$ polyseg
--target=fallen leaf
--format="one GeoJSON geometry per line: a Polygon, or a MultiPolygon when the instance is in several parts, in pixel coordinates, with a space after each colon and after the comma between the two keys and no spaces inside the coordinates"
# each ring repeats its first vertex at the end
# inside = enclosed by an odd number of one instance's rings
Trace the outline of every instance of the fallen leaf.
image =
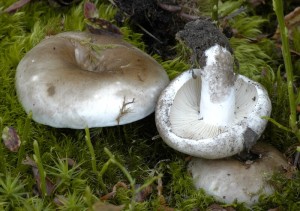
{"type": "Polygon", "coordinates": [[[92,3],[87,1],[86,3],[85,1],[84,8],[84,17],[88,19],[91,18],[97,18],[99,17],[97,8],[96,8],[95,4],[92,3]]]}
{"type": "MultiPolygon", "coordinates": [[[[292,39],[292,35],[294,30],[300,27],[300,7],[298,7],[293,10],[293,11],[286,15],[284,19],[286,27],[288,30],[288,34],[290,39],[292,39]]],[[[279,40],[280,38],[280,34],[279,27],[277,27],[277,29],[273,37],[274,39],[279,40]]]]}
{"type": "Polygon", "coordinates": [[[60,160],[64,161],[68,161],[67,162],[70,167],[74,167],[76,165],[76,161],[70,158],[63,158],[60,160]]]}
{"type": "Polygon", "coordinates": [[[300,21],[300,7],[295,8],[292,12],[291,12],[285,16],[284,21],[285,19],[285,24],[290,28],[296,25],[299,25],[300,21]]]}
{"type": "MultiPolygon", "coordinates": [[[[36,180],[38,191],[39,196],[40,196],[44,195],[42,194],[41,185],[40,174],[37,168],[33,167],[32,169],[35,180],[36,180]]],[[[52,181],[47,177],[45,178],[46,182],[46,188],[47,196],[53,195],[52,194],[54,190],[55,188],[54,182],[53,184],[52,181]]]]}
{"type": "MultiPolygon", "coordinates": [[[[135,201],[138,202],[142,202],[146,201],[146,198],[151,194],[153,190],[151,186],[150,185],[146,187],[139,192],[137,194],[135,198],[135,201]]],[[[138,183],[135,188],[137,189],[137,188],[141,187],[140,183],[139,185],[138,183]]]]}
{"type": "Polygon", "coordinates": [[[160,178],[158,178],[157,184],[158,182],[157,189],[158,192],[157,193],[159,200],[160,204],[158,208],[158,211],[174,211],[175,209],[168,206],[166,201],[163,195],[162,194],[163,190],[163,186],[162,179],[160,178]]]}
{"type": "Polygon", "coordinates": [[[31,1],[32,0],[20,0],[14,3],[10,6],[4,10],[4,12],[9,13],[13,13],[15,12],[31,1]]]}
{"type": "Polygon", "coordinates": [[[159,197],[158,195],[160,204],[157,210],[160,211],[174,211],[175,209],[168,206],[166,201],[164,197],[165,196],[160,195],[159,197]]]}
{"type": "Polygon", "coordinates": [[[112,192],[109,193],[101,197],[101,200],[108,200],[113,198],[117,192],[117,188],[121,187],[125,189],[127,189],[127,185],[126,184],[122,182],[119,182],[113,186],[112,192]]]}
{"type": "MultiPolygon", "coordinates": [[[[30,165],[32,167],[33,175],[35,179],[37,187],[37,194],[40,196],[42,196],[41,183],[40,174],[38,170],[36,162],[28,156],[27,156],[25,160],[22,161],[22,164],[26,165],[30,165]]],[[[48,196],[52,195],[53,192],[55,188],[55,184],[47,177],[46,178],[46,191],[48,196]]]]}
{"type": "Polygon", "coordinates": [[[122,35],[121,31],[120,30],[117,26],[106,20],[101,18],[88,18],[87,26],[89,31],[94,34],[98,34],[109,33],[113,35],[122,35]]]}
{"type": "Polygon", "coordinates": [[[2,137],[4,144],[8,150],[9,149],[12,152],[17,152],[21,144],[20,138],[19,137],[16,131],[13,127],[4,127],[3,131],[2,132],[2,137]]]}
{"type": "Polygon", "coordinates": [[[95,5],[95,4],[92,3],[87,1],[84,5],[84,16],[86,19],[86,24],[88,29],[91,33],[96,34],[110,33],[113,35],[122,35],[122,34],[119,28],[113,24],[111,22],[101,18],[99,18],[99,13],[95,5]]]}

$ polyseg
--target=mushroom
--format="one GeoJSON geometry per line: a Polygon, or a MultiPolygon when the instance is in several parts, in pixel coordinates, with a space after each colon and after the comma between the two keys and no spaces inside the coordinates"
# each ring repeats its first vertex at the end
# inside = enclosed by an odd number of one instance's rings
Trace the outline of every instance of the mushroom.
{"type": "Polygon", "coordinates": [[[255,160],[250,156],[256,142],[263,132],[267,124],[267,120],[262,117],[271,115],[271,103],[266,90],[258,83],[244,76],[234,73],[234,61],[228,40],[213,24],[208,21],[200,19],[186,24],[185,29],[178,34],[178,38],[183,40],[193,50],[192,61],[196,64],[195,68],[184,72],[172,81],[162,92],[158,100],[155,115],[157,129],[163,141],[176,150],[195,157],[189,163],[188,168],[192,175],[196,188],[203,188],[208,194],[212,195],[218,200],[233,204],[235,199],[250,205],[256,202],[260,194],[269,194],[274,190],[266,181],[264,177],[265,173],[270,175],[277,171],[281,165],[287,163],[278,152],[273,153],[272,149],[261,147],[269,153],[262,153],[262,158],[255,160]],[[254,163],[245,167],[249,160],[254,163]],[[236,158],[228,158],[234,154],[236,158]],[[244,159],[241,163],[237,158],[244,159]]]}
{"type": "Polygon", "coordinates": [[[224,158],[239,153],[245,149],[250,149],[256,142],[266,127],[267,120],[261,118],[264,116],[270,116],[271,110],[271,103],[266,91],[259,83],[255,82],[244,76],[236,74],[233,72],[234,61],[227,38],[216,29],[213,24],[208,24],[207,21],[198,20],[187,24],[184,31],[179,33],[194,50],[196,62],[202,67],[184,72],[172,81],[165,89],[160,96],[157,104],[156,113],[156,124],[159,132],[163,140],[170,146],[179,151],[193,156],[211,159],[224,158]],[[203,31],[208,34],[205,41],[198,38],[202,35],[203,31]],[[213,38],[209,39],[210,34],[213,38]]]}
{"type": "Polygon", "coordinates": [[[257,158],[251,161],[242,162],[233,158],[229,158],[217,160],[210,160],[199,158],[192,159],[187,168],[193,177],[196,188],[201,189],[199,188],[205,189],[206,193],[213,195],[219,201],[226,203],[232,203],[236,200],[239,202],[244,202],[248,207],[258,202],[259,196],[263,193],[266,195],[270,195],[275,192],[270,180],[274,172],[278,173],[288,167],[288,163],[281,153],[273,147],[267,144],[258,143],[250,150],[257,155],[257,158]]]}
{"type": "MultiPolygon", "coordinates": [[[[261,117],[270,115],[271,108],[271,104],[266,91],[260,84],[249,79],[244,76],[238,75],[234,84],[230,91],[234,93],[234,97],[230,96],[231,100],[236,102],[231,109],[226,103],[218,102],[214,105],[215,110],[204,107],[200,107],[202,100],[211,99],[206,95],[202,91],[203,84],[201,78],[194,79],[190,71],[186,71],[172,81],[161,94],[158,100],[156,111],[156,125],[160,135],[165,142],[171,147],[183,153],[194,156],[210,159],[224,158],[239,153],[245,149],[249,149],[258,139],[266,127],[267,121],[261,117]],[[203,112],[202,108],[208,109],[203,112]],[[232,116],[227,114],[231,112],[232,116]]],[[[213,104],[209,102],[206,104],[213,104]]]]}
{"type": "Polygon", "coordinates": [[[18,97],[26,112],[32,112],[32,118],[37,122],[59,128],[70,128],[79,129],[87,127],[102,127],[126,124],[143,118],[153,112],[160,92],[169,82],[168,76],[162,67],[150,56],[116,36],[106,34],[98,35],[85,32],[66,32],[45,39],[26,54],[17,67],[16,78],[16,88],[18,97]]]}

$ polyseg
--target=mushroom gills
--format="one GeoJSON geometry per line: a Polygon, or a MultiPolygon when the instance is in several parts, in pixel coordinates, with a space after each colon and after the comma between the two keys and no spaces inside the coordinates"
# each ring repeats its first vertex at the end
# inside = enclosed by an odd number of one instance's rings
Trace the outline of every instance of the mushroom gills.
{"type": "Polygon", "coordinates": [[[241,122],[247,118],[252,111],[256,104],[258,95],[256,89],[255,85],[249,84],[242,78],[238,77],[234,85],[235,93],[234,119],[230,125],[226,126],[218,125],[214,125],[203,120],[199,119],[199,112],[202,82],[200,76],[195,79],[191,78],[179,89],[175,97],[170,113],[170,120],[172,131],[178,136],[189,139],[198,140],[202,139],[211,138],[226,131],[229,126],[237,124],[241,122]],[[195,128],[199,128],[196,132],[195,128]]]}

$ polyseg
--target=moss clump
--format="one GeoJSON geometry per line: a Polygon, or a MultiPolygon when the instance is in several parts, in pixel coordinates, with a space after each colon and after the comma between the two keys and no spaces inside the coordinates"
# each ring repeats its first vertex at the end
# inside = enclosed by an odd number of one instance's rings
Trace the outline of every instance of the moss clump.
{"type": "MultiPolygon", "coordinates": [[[[17,153],[10,152],[0,143],[0,210],[86,210],[91,208],[99,198],[112,190],[115,184],[121,181],[127,184],[127,188],[118,188],[114,198],[109,199],[109,203],[118,205],[125,204],[127,209],[144,210],[156,210],[162,207],[162,198],[165,202],[164,207],[173,207],[180,210],[204,210],[212,204],[216,203],[212,197],[206,195],[203,190],[197,191],[193,188],[191,178],[186,171],[185,155],[176,152],[164,144],[162,140],[158,138],[153,115],[132,124],[111,128],[99,128],[90,130],[92,147],[95,153],[95,165],[91,165],[91,150],[86,142],[84,130],[57,129],[35,123],[26,114],[17,99],[14,84],[15,70],[20,60],[27,52],[44,38],[64,31],[77,30],[85,30],[85,23],[83,13],[83,3],[66,7],[53,8],[45,1],[32,1],[13,15],[1,12],[16,0],[0,1],[0,132],[6,126],[11,126],[15,128],[21,138],[23,148],[17,153]],[[28,156],[33,159],[34,152],[33,147],[33,141],[38,142],[40,157],[37,162],[42,162],[46,178],[54,184],[54,188],[50,194],[42,197],[37,188],[38,183],[30,165],[25,165],[21,162],[28,156]],[[120,167],[125,168],[137,186],[148,185],[152,187],[152,192],[147,195],[142,202],[132,201],[133,190],[130,186],[130,182],[120,167]],[[120,166],[110,163],[110,157],[104,152],[104,148],[109,149],[120,166]],[[163,191],[159,193],[156,187],[163,187],[163,191]],[[104,173],[102,171],[106,163],[108,166],[104,173]],[[161,179],[155,178],[161,174],[161,179]]],[[[265,19],[243,13],[230,19],[229,26],[237,32],[230,42],[233,48],[240,67],[239,72],[257,80],[264,84],[271,96],[273,107],[273,118],[288,126],[287,86],[282,69],[277,70],[278,65],[282,63],[281,57],[276,53],[273,41],[267,38],[258,39],[261,27],[266,23],[265,19]]],[[[292,178],[276,177],[272,180],[278,187],[278,191],[270,197],[262,197],[262,201],[252,209],[257,210],[264,210],[277,207],[284,209],[299,210],[299,174],[292,178]]],[[[296,142],[295,138],[290,134],[283,131],[270,124],[262,139],[268,140],[283,151],[296,142]]],[[[157,55],[153,56],[165,67],[171,79],[190,68],[188,58],[180,52],[176,58],[165,61],[157,55]]],[[[134,33],[125,22],[121,29],[125,39],[141,49],[147,49],[142,40],[142,34],[134,33]]],[[[117,9],[108,1],[95,1],[101,18],[113,21],[117,9]]],[[[243,1],[224,1],[220,6],[220,16],[225,16],[238,10],[241,5],[245,5],[243,1]]],[[[227,206],[232,206],[237,210],[247,210],[243,204],[235,203],[227,206]]],[[[294,56],[295,66],[299,63],[298,57],[294,56]]],[[[295,50],[299,49],[299,44],[295,43],[295,50]]]]}

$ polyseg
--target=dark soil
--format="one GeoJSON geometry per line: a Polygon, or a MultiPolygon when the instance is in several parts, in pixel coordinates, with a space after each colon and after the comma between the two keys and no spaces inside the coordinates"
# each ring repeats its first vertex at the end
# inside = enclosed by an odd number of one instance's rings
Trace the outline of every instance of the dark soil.
{"type": "Polygon", "coordinates": [[[182,29],[188,20],[181,17],[179,13],[181,11],[177,10],[178,6],[174,0],[156,1],[158,0],[114,0],[114,1],[119,9],[119,11],[116,16],[116,18],[118,25],[122,25],[126,18],[130,18],[129,19],[131,26],[135,31],[143,34],[143,40],[147,47],[147,52],[151,54],[156,54],[161,55],[163,59],[167,59],[172,57],[176,53],[173,47],[176,44],[175,35],[178,31],[182,29]],[[176,6],[170,10],[163,9],[161,5],[176,6]],[[175,7],[175,11],[173,10],[175,7]]]}
{"type": "Polygon", "coordinates": [[[116,18],[118,25],[122,25],[124,21],[128,18],[133,29],[135,31],[143,34],[143,40],[147,47],[146,51],[150,54],[158,54],[165,60],[170,59],[177,54],[174,47],[177,43],[176,39],[182,40],[187,46],[193,50],[194,54],[193,59],[197,59],[197,61],[190,61],[193,63],[199,63],[203,53],[207,48],[212,46],[217,43],[226,48],[232,52],[232,50],[226,37],[211,21],[204,17],[194,20],[197,16],[188,17],[184,12],[180,5],[180,1],[172,0],[114,0],[114,1],[119,9],[116,18]]]}
{"type": "Polygon", "coordinates": [[[199,20],[189,22],[185,25],[184,30],[177,32],[177,38],[183,41],[188,47],[192,49],[194,54],[193,56],[196,61],[191,61],[194,63],[199,63],[200,67],[205,65],[207,59],[203,55],[204,51],[213,46],[217,43],[221,46],[227,49],[232,53],[233,51],[230,45],[228,38],[213,24],[211,20],[201,19],[197,19],[199,20]]]}

